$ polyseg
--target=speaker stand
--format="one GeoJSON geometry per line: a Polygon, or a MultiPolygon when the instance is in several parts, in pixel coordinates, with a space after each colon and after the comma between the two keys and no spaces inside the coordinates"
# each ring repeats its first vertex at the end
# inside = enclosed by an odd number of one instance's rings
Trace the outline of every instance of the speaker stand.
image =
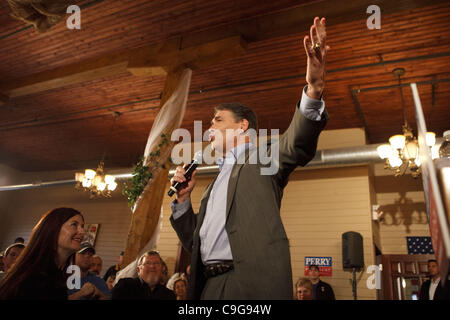
{"type": "Polygon", "coordinates": [[[353,268],[352,272],[353,276],[352,281],[352,286],[353,296],[354,300],[357,300],[357,289],[356,272],[356,268],[353,268]]]}

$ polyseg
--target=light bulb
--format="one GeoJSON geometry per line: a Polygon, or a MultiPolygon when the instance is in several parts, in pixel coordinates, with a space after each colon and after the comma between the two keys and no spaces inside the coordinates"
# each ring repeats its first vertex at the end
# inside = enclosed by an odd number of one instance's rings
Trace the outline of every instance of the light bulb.
{"type": "Polygon", "coordinates": [[[101,182],[97,185],[97,189],[100,191],[104,191],[106,187],[106,183],[102,182],[101,182]]]}
{"type": "Polygon", "coordinates": [[[438,145],[433,145],[431,149],[431,156],[433,160],[439,158],[439,149],[441,145],[442,144],[436,144],[438,145]]]}
{"type": "Polygon", "coordinates": [[[426,142],[427,146],[431,147],[435,144],[436,140],[436,134],[433,132],[427,132],[426,135],[426,142]]]}
{"type": "Polygon", "coordinates": [[[76,173],[75,176],[75,180],[78,182],[82,182],[85,177],[86,176],[82,173],[76,173]]]}
{"type": "Polygon", "coordinates": [[[93,170],[91,169],[87,169],[86,168],[85,173],[86,178],[91,180],[94,179],[94,178],[96,174],[97,173],[93,170]]]}
{"type": "Polygon", "coordinates": [[[384,144],[379,146],[378,145],[377,150],[378,154],[381,159],[385,159],[390,157],[392,155],[393,151],[390,145],[386,144],[384,144]]]}
{"type": "Polygon", "coordinates": [[[82,186],[86,188],[89,188],[92,184],[92,180],[85,178],[84,178],[82,182],[82,186]]]}
{"type": "Polygon", "coordinates": [[[413,141],[407,143],[405,149],[404,148],[406,158],[409,159],[414,159],[417,157],[418,149],[418,145],[413,141]]]}
{"type": "Polygon", "coordinates": [[[417,157],[414,161],[414,162],[418,168],[419,167],[421,166],[421,162],[419,157],[417,157]]]}
{"type": "Polygon", "coordinates": [[[114,182],[110,184],[108,184],[108,190],[113,191],[116,189],[117,185],[117,184],[118,183],[114,182]]]}
{"type": "Polygon", "coordinates": [[[106,175],[105,178],[105,183],[109,185],[110,184],[111,184],[115,181],[115,177],[111,175],[106,175]]]}
{"type": "Polygon", "coordinates": [[[389,141],[391,145],[394,149],[403,149],[405,145],[405,136],[403,135],[395,135],[390,137],[389,141]]]}
{"type": "Polygon", "coordinates": [[[98,187],[101,182],[103,182],[101,177],[97,175],[96,175],[93,180],[93,185],[98,187]]]}
{"type": "Polygon", "coordinates": [[[393,156],[389,157],[388,161],[390,166],[394,168],[397,167],[398,167],[402,165],[402,160],[396,155],[391,155],[393,156]]]}

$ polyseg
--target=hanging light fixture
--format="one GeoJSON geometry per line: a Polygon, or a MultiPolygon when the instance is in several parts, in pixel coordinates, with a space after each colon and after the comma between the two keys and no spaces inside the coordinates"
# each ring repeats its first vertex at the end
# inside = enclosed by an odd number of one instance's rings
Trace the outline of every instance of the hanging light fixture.
{"type": "MultiPolygon", "coordinates": [[[[393,70],[394,76],[398,77],[399,87],[401,98],[403,114],[403,124],[402,128],[403,134],[394,135],[389,138],[389,144],[380,145],[377,149],[378,154],[381,159],[385,159],[385,169],[393,170],[396,177],[403,175],[409,170],[413,177],[417,178],[420,174],[420,169],[421,165],[419,155],[419,149],[418,142],[407,122],[406,118],[405,107],[400,77],[404,75],[405,71],[403,68],[397,68],[393,70]]],[[[431,132],[426,132],[426,144],[430,149],[435,145],[436,139],[435,133],[431,132]]]]}
{"type": "MultiPolygon", "coordinates": [[[[78,190],[86,191],[90,193],[90,198],[100,197],[102,196],[107,197],[111,197],[111,192],[115,190],[118,184],[115,181],[115,177],[111,175],[105,175],[104,170],[104,160],[106,153],[106,146],[105,151],[101,160],[96,170],[86,169],[84,173],[76,173],[75,176],[76,184],[75,188],[78,190]]],[[[113,112],[113,122],[112,127],[110,131],[110,136],[113,131],[116,118],[121,115],[119,112],[113,112]]]]}
{"type": "Polygon", "coordinates": [[[86,169],[84,173],[75,173],[75,179],[77,182],[75,189],[82,190],[90,192],[91,198],[98,196],[110,197],[112,191],[116,190],[117,184],[115,181],[115,177],[111,175],[104,175],[104,161],[101,161],[95,171],[91,169],[86,169]]]}

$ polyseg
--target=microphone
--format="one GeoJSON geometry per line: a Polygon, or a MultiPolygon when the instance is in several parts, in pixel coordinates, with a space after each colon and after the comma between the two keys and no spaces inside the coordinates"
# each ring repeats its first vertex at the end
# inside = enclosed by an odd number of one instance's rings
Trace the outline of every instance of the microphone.
{"type": "Polygon", "coordinates": [[[197,167],[200,162],[201,162],[202,156],[202,151],[199,151],[195,153],[194,158],[188,166],[186,167],[185,171],[186,171],[185,175],[184,175],[187,181],[181,183],[179,182],[174,182],[170,188],[168,192],[168,196],[172,197],[183,185],[189,181],[192,174],[197,167]]]}

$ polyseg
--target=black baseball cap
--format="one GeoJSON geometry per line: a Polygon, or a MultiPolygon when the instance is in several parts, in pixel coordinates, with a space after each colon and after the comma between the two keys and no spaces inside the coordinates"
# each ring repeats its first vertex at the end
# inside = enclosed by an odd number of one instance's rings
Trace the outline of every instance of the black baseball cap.
{"type": "Polygon", "coordinates": [[[83,242],[82,244],[81,242],[81,247],[79,251],[77,252],[80,253],[84,253],[89,250],[90,251],[94,254],[96,253],[94,247],[88,242],[83,242]]]}
{"type": "Polygon", "coordinates": [[[25,248],[25,245],[21,243],[15,243],[11,245],[4,250],[3,256],[6,257],[11,249],[15,247],[25,248]]]}

